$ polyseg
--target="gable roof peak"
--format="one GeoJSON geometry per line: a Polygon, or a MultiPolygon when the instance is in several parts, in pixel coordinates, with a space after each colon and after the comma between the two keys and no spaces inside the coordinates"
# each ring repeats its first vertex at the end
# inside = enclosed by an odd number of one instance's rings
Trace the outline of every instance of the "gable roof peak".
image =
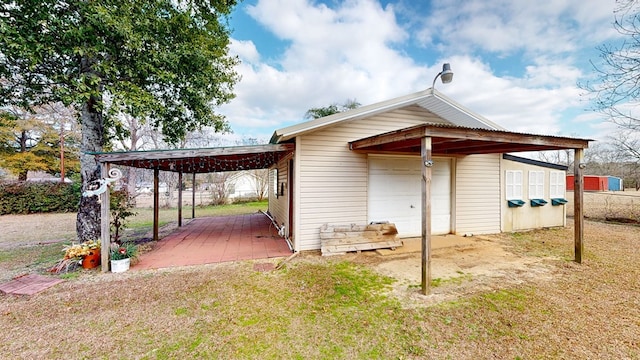
{"type": "Polygon", "coordinates": [[[435,114],[454,125],[465,127],[504,130],[502,127],[475,113],[434,89],[429,88],[421,91],[372,104],[363,106],[357,108],[304,122],[276,130],[271,138],[270,143],[278,143],[289,140],[297,136],[331,126],[341,122],[368,117],[412,105],[417,105],[435,114]]]}

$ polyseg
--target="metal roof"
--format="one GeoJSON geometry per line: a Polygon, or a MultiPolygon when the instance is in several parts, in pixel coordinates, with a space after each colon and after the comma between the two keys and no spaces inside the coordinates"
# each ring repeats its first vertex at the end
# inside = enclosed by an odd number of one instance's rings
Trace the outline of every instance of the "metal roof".
{"type": "Polygon", "coordinates": [[[525,164],[534,165],[542,167],[550,168],[551,169],[567,171],[568,170],[568,166],[536,160],[535,159],[525,158],[508,154],[503,154],[502,159],[508,160],[525,164]]]}
{"type": "Polygon", "coordinates": [[[133,167],[185,173],[203,173],[227,171],[248,170],[268,168],[294,150],[294,144],[272,144],[268,145],[244,146],[210,148],[158,150],[144,151],[115,152],[93,153],[99,162],[133,167]]]}
{"type": "Polygon", "coordinates": [[[413,105],[417,105],[435,114],[453,125],[476,128],[505,130],[502,127],[468,109],[434,89],[427,89],[422,91],[373,104],[364,106],[351,110],[308,121],[284,128],[276,130],[269,143],[280,143],[301,135],[335,125],[341,122],[369,117],[413,105]]]}
{"type": "Polygon", "coordinates": [[[421,139],[429,136],[432,140],[432,153],[441,155],[454,154],[466,155],[475,154],[504,153],[568,149],[584,149],[588,147],[588,142],[594,140],[574,138],[518,133],[492,129],[469,128],[458,126],[429,123],[411,127],[369,137],[353,141],[349,143],[351,150],[362,152],[421,154],[421,139]]]}

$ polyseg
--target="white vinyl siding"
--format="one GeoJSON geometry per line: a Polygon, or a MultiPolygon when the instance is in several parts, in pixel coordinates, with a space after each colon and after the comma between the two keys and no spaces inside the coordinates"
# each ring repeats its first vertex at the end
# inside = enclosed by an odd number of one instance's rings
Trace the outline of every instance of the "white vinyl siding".
{"type": "Polygon", "coordinates": [[[505,176],[506,200],[522,200],[523,196],[523,172],[519,170],[507,170],[505,176]]]}
{"type": "Polygon", "coordinates": [[[472,233],[479,234],[496,233],[500,232],[500,196],[501,192],[500,183],[500,154],[490,154],[486,155],[472,155],[456,158],[455,177],[455,218],[454,223],[455,233],[460,234],[472,233]]]}
{"type": "Polygon", "coordinates": [[[529,191],[528,193],[529,199],[541,199],[545,198],[544,193],[545,171],[529,171],[529,180],[528,185],[529,191]]]}
{"type": "Polygon", "coordinates": [[[276,191],[280,191],[280,184],[286,184],[288,177],[288,165],[287,167],[288,160],[284,159],[277,163],[275,167],[270,169],[269,184],[270,191],[269,192],[269,211],[279,225],[288,224],[288,205],[289,193],[287,189],[286,185],[284,195],[276,195],[276,191]]]}
{"type": "Polygon", "coordinates": [[[550,183],[549,188],[550,194],[550,198],[565,198],[566,177],[565,172],[559,171],[550,171],[550,183]]]}
{"type": "Polygon", "coordinates": [[[295,172],[299,202],[296,206],[296,221],[299,225],[296,229],[296,251],[320,249],[319,229],[324,224],[366,224],[368,216],[367,212],[368,176],[367,155],[354,152],[349,149],[348,142],[363,138],[428,122],[443,122],[438,118],[416,105],[364,119],[352,120],[297,138],[296,147],[296,168],[295,172]]]}

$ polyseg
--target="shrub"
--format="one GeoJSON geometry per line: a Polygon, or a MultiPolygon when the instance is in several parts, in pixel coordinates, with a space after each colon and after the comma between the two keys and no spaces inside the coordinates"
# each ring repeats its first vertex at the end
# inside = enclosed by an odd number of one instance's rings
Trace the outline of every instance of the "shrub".
{"type": "Polygon", "coordinates": [[[126,190],[111,190],[110,195],[110,208],[112,220],[111,219],[112,239],[113,242],[120,242],[121,231],[124,227],[128,218],[137,214],[132,211],[133,205],[132,199],[126,190]]]}
{"type": "Polygon", "coordinates": [[[61,212],[77,212],[81,194],[80,184],[46,183],[12,182],[7,183],[0,183],[0,215],[11,214],[25,214],[38,213],[61,212]]]}

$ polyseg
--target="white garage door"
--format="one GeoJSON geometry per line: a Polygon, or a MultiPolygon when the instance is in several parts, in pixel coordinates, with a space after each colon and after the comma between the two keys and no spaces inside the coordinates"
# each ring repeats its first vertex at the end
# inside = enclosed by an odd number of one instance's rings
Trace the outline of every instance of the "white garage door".
{"type": "MultiPolygon", "coordinates": [[[[400,237],[410,237],[421,236],[421,185],[421,159],[417,157],[391,157],[369,156],[369,204],[368,213],[369,221],[388,221],[396,224],[400,237]]],[[[433,234],[446,234],[451,232],[451,159],[435,158],[432,170],[431,218],[433,234]]]]}

